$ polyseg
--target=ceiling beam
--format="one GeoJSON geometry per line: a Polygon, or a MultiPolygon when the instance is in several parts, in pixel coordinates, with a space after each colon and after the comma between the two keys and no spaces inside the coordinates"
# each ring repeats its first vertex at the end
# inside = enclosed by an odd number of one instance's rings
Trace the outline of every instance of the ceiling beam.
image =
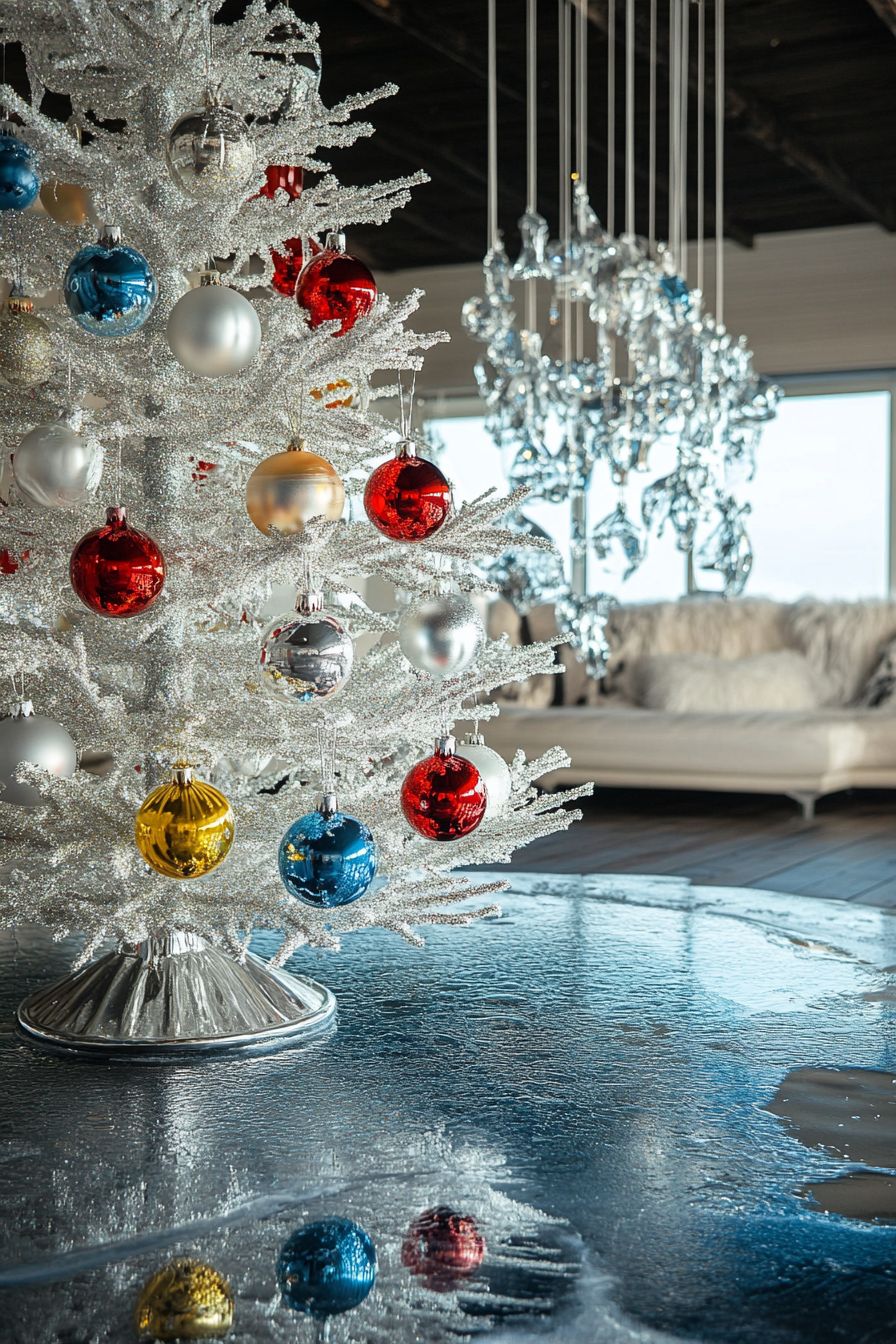
{"type": "Polygon", "coordinates": [[[896,0],[867,0],[871,7],[884,24],[889,28],[892,33],[896,36],[896,0]]]}
{"type": "MultiPolygon", "coordinates": [[[[896,230],[896,209],[892,200],[881,198],[847,169],[832,155],[789,125],[773,106],[755,95],[726,83],[725,118],[737,133],[800,172],[816,186],[892,233],[896,230]]],[[[606,38],[608,33],[609,4],[616,0],[587,0],[588,18],[606,38]]],[[[642,13],[636,19],[636,53],[646,61],[650,57],[649,26],[642,13]]],[[[896,31],[896,0],[869,0],[876,12],[887,11],[891,18],[883,20],[896,31]]],[[[657,63],[668,73],[669,63],[668,52],[658,44],[657,63]]],[[[624,43],[624,24],[617,22],[617,43],[624,43]]],[[[692,72],[688,84],[696,92],[696,77],[692,72]]]]}
{"type": "MultiPolygon", "coordinates": [[[[459,28],[451,27],[429,17],[424,17],[402,0],[354,0],[370,15],[390,24],[451,62],[465,69],[481,84],[488,84],[487,64],[482,58],[480,46],[469,39],[459,28]]],[[[486,184],[486,176],[464,161],[462,165],[434,141],[426,142],[417,134],[417,157],[428,146],[433,153],[486,184]]],[[[752,231],[725,213],[725,234],[747,248],[754,246],[752,231]]],[[[526,106],[525,88],[499,80],[498,89],[504,96],[521,105],[526,106]]],[[[714,230],[715,224],[712,202],[706,202],[707,227],[714,230]]],[[[589,147],[606,160],[606,147],[589,138],[589,147]]],[[[636,177],[645,185],[649,177],[646,169],[640,162],[636,167],[636,177]]],[[[668,181],[658,172],[656,185],[660,194],[668,191],[668,181]]],[[[689,192],[689,207],[696,216],[697,204],[696,193],[689,192]]],[[[616,150],[616,159],[621,168],[624,164],[622,150],[616,150]]],[[[508,193],[498,185],[500,194],[505,199],[508,193]]],[[[556,113],[547,114],[556,122],[556,113]]],[[[520,193],[520,207],[525,196],[520,193]]]]}

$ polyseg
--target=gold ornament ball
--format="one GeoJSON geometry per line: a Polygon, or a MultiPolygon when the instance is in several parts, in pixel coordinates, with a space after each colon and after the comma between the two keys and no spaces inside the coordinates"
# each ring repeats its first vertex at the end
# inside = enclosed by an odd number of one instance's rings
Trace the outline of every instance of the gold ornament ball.
{"type": "Polygon", "coordinates": [[[48,325],[34,314],[32,300],[11,294],[0,317],[0,375],[8,385],[18,388],[30,388],[46,381],[52,376],[56,361],[51,334],[48,325]]]}
{"type": "Polygon", "coordinates": [[[148,1280],[141,1292],[136,1311],[136,1323],[139,1336],[162,1341],[223,1338],[233,1325],[234,1295],[227,1280],[212,1267],[192,1258],[177,1258],[170,1261],[148,1280]]]}
{"type": "Polygon", "coordinates": [[[167,877],[181,880],[203,876],[219,865],[226,857],[233,842],[235,827],[234,815],[226,796],[207,782],[195,779],[191,767],[182,761],[174,765],[172,781],[160,786],[147,796],[139,810],[135,822],[135,840],[144,859],[155,871],[167,877]]]}
{"type": "Polygon", "coordinates": [[[58,225],[82,226],[90,221],[92,214],[92,203],[88,190],[80,185],[59,182],[54,178],[40,187],[40,201],[47,213],[58,225]]]}
{"type": "Polygon", "coordinates": [[[264,459],[250,475],[246,489],[246,502],[249,516],[256,527],[267,536],[272,527],[285,536],[301,532],[309,520],[322,515],[333,522],[341,516],[345,495],[343,483],[330,463],[305,448],[303,439],[297,445],[292,443],[287,450],[264,459]]]}

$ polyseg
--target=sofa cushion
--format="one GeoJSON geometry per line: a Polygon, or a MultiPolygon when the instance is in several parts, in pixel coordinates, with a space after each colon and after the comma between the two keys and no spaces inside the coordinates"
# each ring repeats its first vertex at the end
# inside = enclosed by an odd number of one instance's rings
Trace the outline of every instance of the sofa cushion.
{"type": "Polygon", "coordinates": [[[885,645],[878,663],[857,700],[858,705],[865,708],[896,708],[896,639],[892,639],[885,645]]]}
{"type": "Polygon", "coordinates": [[[765,710],[775,711],[817,709],[828,699],[829,688],[824,678],[811,667],[805,656],[794,650],[786,649],[737,659],[718,658],[701,653],[644,657],[638,663],[639,702],[649,708],[675,712],[703,712],[765,710]]]}
{"type": "Polygon", "coordinates": [[[808,597],[784,610],[789,634],[788,643],[804,652],[812,665],[831,681],[835,703],[843,705],[856,703],[881,656],[884,645],[896,636],[896,602],[880,600],[822,602],[808,597]]]}

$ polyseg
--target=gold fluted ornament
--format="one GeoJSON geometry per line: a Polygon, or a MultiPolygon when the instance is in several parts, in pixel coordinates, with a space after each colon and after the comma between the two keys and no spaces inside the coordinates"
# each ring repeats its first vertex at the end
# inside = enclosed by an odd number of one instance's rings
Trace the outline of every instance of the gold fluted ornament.
{"type": "Polygon", "coordinates": [[[90,194],[86,188],[76,184],[58,182],[55,178],[40,187],[40,201],[47,213],[57,224],[73,226],[82,226],[91,221],[93,212],[90,194]]]}
{"type": "Polygon", "coordinates": [[[341,516],[345,495],[343,483],[332,465],[323,458],[307,450],[304,438],[289,444],[288,450],[265,458],[250,475],[246,489],[247,510],[254,525],[267,536],[272,526],[283,535],[291,535],[301,532],[310,519],[321,515],[334,522],[341,516]]]}
{"type": "Polygon", "coordinates": [[[171,782],[160,786],[147,796],[139,810],[135,822],[135,840],[145,860],[155,871],[170,878],[183,879],[200,877],[214,869],[226,858],[234,839],[235,819],[229,801],[221,792],[205,781],[195,779],[190,764],[176,761],[171,782]]]}
{"type": "Polygon", "coordinates": [[[136,1324],[139,1338],[166,1341],[224,1338],[233,1324],[234,1296],[227,1280],[212,1267],[192,1258],[174,1258],[148,1280],[141,1292],[136,1311],[136,1324]]]}
{"type": "Polygon", "coordinates": [[[46,323],[34,314],[32,299],[11,293],[0,317],[0,375],[7,385],[18,388],[30,388],[46,381],[52,376],[56,361],[50,329],[46,323]]]}

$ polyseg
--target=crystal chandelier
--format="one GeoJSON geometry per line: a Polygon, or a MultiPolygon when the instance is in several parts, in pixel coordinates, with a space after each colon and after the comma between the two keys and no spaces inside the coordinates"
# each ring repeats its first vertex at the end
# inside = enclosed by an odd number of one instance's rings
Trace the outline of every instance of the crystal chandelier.
{"type": "Polygon", "coordinates": [[[498,447],[509,452],[511,484],[529,486],[532,498],[570,504],[570,560],[565,581],[541,592],[540,601],[554,600],[559,623],[593,673],[601,675],[605,649],[602,626],[614,598],[588,591],[588,546],[601,562],[618,551],[627,579],[643,561],[650,538],[668,526],[687,559],[690,590],[695,566],[720,573],[726,597],[742,593],[753,558],[744,520],[750,509],[738,494],[753,474],[754,454],[764,423],[774,416],[780,390],[755,375],[745,336],[734,340],[722,322],[724,275],[722,237],[723,199],[724,0],[715,3],[716,190],[715,315],[704,311],[704,0],[669,0],[669,242],[655,239],[657,3],[650,2],[650,149],[648,237],[635,234],[634,67],[635,0],[626,0],[625,228],[614,232],[615,148],[615,3],[609,5],[607,217],[604,229],[590,204],[587,187],[587,0],[559,0],[560,232],[555,242],[536,206],[536,0],[528,0],[528,201],[520,223],[521,251],[511,264],[497,228],[497,126],[494,0],[490,0],[489,179],[489,241],[484,263],[484,294],[464,304],[463,325],[487,347],[475,370],[487,412],[486,427],[498,447]],[[630,517],[623,494],[588,535],[587,497],[597,463],[607,464],[611,486],[624,487],[634,472],[649,475],[652,448],[674,449],[674,468],[646,482],[640,494],[640,517],[630,517]],[[697,274],[694,288],[687,281],[687,151],[690,9],[697,11],[697,274]],[[550,287],[550,324],[559,329],[560,353],[549,356],[537,324],[537,285],[546,280],[550,287]],[[576,161],[572,171],[572,17],[576,16],[576,161]],[[522,282],[524,314],[517,315],[518,282],[522,282]]]}

